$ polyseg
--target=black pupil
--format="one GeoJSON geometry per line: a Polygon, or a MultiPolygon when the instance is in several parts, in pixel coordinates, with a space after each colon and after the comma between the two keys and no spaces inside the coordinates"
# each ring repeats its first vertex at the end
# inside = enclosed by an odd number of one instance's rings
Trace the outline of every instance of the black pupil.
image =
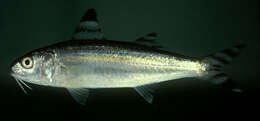
{"type": "Polygon", "coordinates": [[[28,65],[30,64],[30,60],[25,60],[25,64],[28,65]]]}

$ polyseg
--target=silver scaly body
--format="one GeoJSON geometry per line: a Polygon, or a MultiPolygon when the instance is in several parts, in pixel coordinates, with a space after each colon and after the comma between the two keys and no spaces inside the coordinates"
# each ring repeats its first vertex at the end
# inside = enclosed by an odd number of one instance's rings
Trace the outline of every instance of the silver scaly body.
{"type": "Polygon", "coordinates": [[[85,45],[87,46],[73,46],[58,48],[52,50],[55,54],[55,60],[54,65],[56,68],[52,75],[53,85],[54,86],[72,88],[103,88],[126,87],[134,87],[142,85],[156,83],[169,80],[187,77],[195,77],[200,76],[206,69],[206,64],[201,62],[199,59],[189,59],[186,57],[184,58],[176,56],[164,54],[158,52],[154,52],[143,49],[123,48],[119,46],[89,45],[91,46],[85,45]]]}

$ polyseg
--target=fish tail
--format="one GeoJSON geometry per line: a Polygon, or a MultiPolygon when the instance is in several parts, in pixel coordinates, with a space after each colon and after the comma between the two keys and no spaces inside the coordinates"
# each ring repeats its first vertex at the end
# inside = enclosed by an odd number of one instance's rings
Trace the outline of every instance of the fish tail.
{"type": "Polygon", "coordinates": [[[204,77],[203,75],[203,79],[209,80],[218,85],[221,85],[222,87],[230,89],[235,92],[242,92],[242,91],[225,73],[221,72],[221,68],[226,65],[231,63],[232,60],[239,55],[242,49],[245,48],[245,44],[241,44],[232,47],[228,49],[223,50],[213,54],[206,56],[204,60],[209,63],[209,65],[207,69],[207,73],[204,77]]]}

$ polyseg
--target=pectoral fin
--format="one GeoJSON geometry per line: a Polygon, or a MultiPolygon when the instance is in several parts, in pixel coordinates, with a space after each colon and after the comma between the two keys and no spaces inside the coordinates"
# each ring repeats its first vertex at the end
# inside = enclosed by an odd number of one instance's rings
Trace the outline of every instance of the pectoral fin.
{"type": "Polygon", "coordinates": [[[73,98],[76,102],[82,105],[85,105],[86,103],[86,101],[89,95],[89,90],[85,88],[67,88],[67,89],[73,98]]]}
{"type": "Polygon", "coordinates": [[[152,104],[153,100],[153,95],[151,94],[155,91],[153,89],[148,87],[149,86],[139,86],[134,88],[138,93],[139,94],[149,103],[152,104]]]}

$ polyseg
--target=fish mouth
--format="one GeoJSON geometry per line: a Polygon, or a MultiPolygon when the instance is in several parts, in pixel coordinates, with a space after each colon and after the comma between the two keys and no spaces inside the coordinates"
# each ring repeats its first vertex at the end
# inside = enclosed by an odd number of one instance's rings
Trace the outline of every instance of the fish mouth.
{"type": "Polygon", "coordinates": [[[20,79],[19,75],[16,73],[11,69],[9,73],[12,77],[16,79],[20,79]]]}
{"type": "Polygon", "coordinates": [[[11,63],[9,67],[9,74],[14,77],[15,73],[13,67],[14,69],[14,67],[17,62],[15,61],[11,63]]]}
{"type": "Polygon", "coordinates": [[[12,77],[14,74],[15,74],[12,68],[10,68],[9,73],[12,77]]]}
{"type": "Polygon", "coordinates": [[[17,78],[19,77],[17,75],[12,68],[10,68],[9,73],[12,77],[17,78]]]}
{"type": "Polygon", "coordinates": [[[15,79],[19,77],[11,70],[9,74],[14,78],[15,78],[15,79]]]}
{"type": "Polygon", "coordinates": [[[9,65],[9,69],[13,70],[12,69],[12,68],[18,61],[18,59],[14,61],[9,65]]]}

